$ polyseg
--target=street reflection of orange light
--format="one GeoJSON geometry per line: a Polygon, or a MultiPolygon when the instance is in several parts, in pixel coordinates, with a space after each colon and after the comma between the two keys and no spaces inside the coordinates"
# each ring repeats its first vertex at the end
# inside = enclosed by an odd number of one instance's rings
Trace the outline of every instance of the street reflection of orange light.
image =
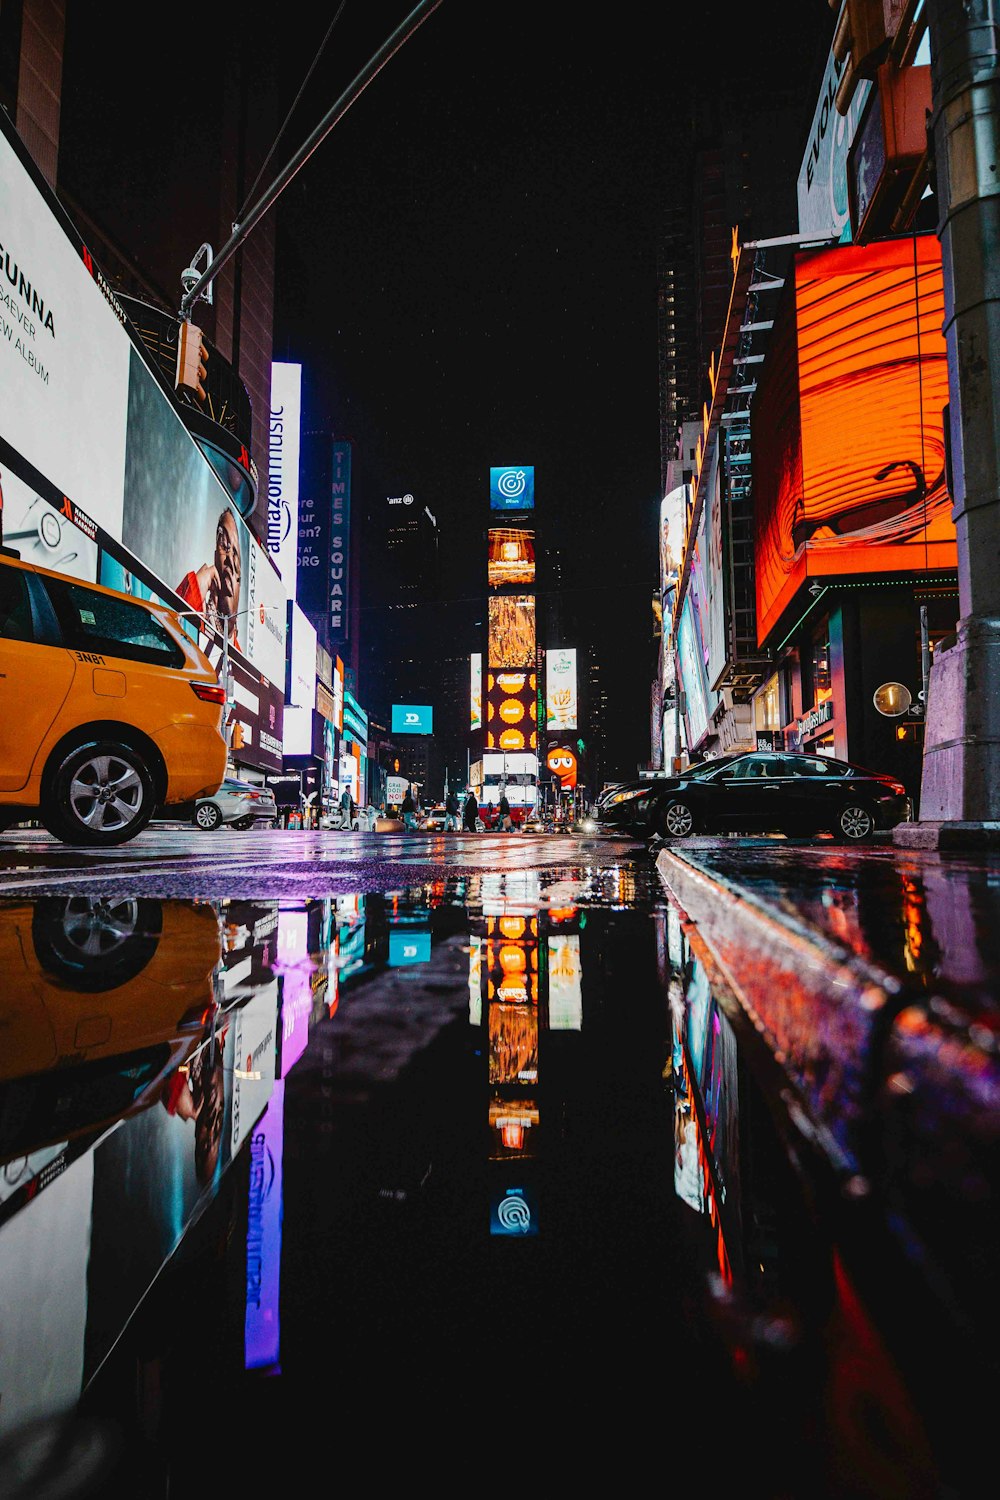
{"type": "Polygon", "coordinates": [[[490,979],[487,980],[487,994],[488,1000],[492,1001],[494,999],[496,992],[494,982],[490,979]]]}
{"type": "Polygon", "coordinates": [[[505,975],[515,973],[523,973],[526,969],[526,955],[523,948],[512,945],[505,945],[499,949],[498,960],[505,975]]]}
{"type": "Polygon", "coordinates": [[[504,937],[515,942],[524,936],[525,928],[525,918],[518,916],[501,916],[498,922],[499,930],[504,937]]]}
{"type": "Polygon", "coordinates": [[[524,1142],[524,1126],[519,1122],[509,1122],[503,1126],[501,1133],[502,1143],[506,1149],[520,1150],[524,1142]]]}
{"type": "Polygon", "coordinates": [[[551,922],[559,922],[572,920],[576,915],[578,909],[574,906],[570,906],[565,908],[551,908],[549,911],[549,917],[551,922]]]}

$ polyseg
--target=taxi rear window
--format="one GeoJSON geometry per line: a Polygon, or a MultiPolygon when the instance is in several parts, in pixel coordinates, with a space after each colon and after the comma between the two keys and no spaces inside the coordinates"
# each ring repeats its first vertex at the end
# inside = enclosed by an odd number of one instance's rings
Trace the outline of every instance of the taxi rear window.
{"type": "Polygon", "coordinates": [[[56,613],[65,646],[74,649],[170,667],[182,667],[186,660],[182,649],[150,611],[126,599],[98,593],[74,582],[46,578],[44,582],[56,613]]]}

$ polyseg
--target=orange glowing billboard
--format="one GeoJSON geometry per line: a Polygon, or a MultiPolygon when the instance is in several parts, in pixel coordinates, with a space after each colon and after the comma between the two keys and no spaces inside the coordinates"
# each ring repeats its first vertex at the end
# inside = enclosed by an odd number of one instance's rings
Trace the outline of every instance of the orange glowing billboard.
{"type": "Polygon", "coordinates": [[[535,581],[534,531],[509,528],[490,528],[488,535],[488,582],[491,589],[511,585],[533,585],[535,581]]]}
{"type": "Polygon", "coordinates": [[[492,669],[517,668],[521,667],[534,668],[536,660],[535,600],[533,595],[518,594],[489,597],[489,648],[488,667],[492,669]]]}
{"type": "Polygon", "coordinates": [[[847,245],[797,254],[754,400],[752,418],[758,642],[762,645],[806,578],[949,570],[957,567],[955,532],[946,484],[943,412],[948,400],[947,360],[943,333],[944,301],[940,246],[935,234],[858,246],[847,245]]]}
{"type": "Polygon", "coordinates": [[[515,671],[499,671],[487,673],[487,722],[486,749],[513,752],[536,750],[537,745],[537,678],[535,672],[515,671]]]}

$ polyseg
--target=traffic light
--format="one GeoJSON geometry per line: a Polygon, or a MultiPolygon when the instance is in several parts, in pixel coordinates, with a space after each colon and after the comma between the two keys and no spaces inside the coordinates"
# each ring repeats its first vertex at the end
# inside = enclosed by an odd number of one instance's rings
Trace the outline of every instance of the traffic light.
{"type": "Polygon", "coordinates": [[[179,326],[177,366],[175,384],[177,389],[192,395],[200,402],[207,400],[207,392],[203,383],[207,373],[208,350],[205,345],[201,328],[188,321],[182,321],[179,326]]]}
{"type": "Polygon", "coordinates": [[[886,58],[891,37],[886,28],[884,0],[830,0],[831,9],[842,7],[833,42],[833,55],[843,69],[835,97],[835,107],[841,115],[846,115],[861,78],[874,79],[878,67],[886,58]]]}
{"type": "Polygon", "coordinates": [[[924,724],[922,720],[916,720],[911,722],[898,724],[895,731],[897,742],[922,743],[923,739],[924,724]]]}

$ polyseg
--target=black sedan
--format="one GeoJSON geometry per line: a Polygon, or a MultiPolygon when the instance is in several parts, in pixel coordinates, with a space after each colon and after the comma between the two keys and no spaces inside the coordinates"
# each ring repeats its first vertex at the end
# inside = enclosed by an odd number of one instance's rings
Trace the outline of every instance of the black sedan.
{"type": "Polygon", "coordinates": [[[792,753],[758,752],[723,756],[691,767],[678,776],[658,777],[622,784],[605,790],[595,809],[600,828],[651,837],[682,838],[694,833],[780,831],[792,836],[807,836],[826,830],[843,843],[859,843],[880,829],[890,829],[911,815],[906,789],[895,777],[831,758],[792,753]]]}

